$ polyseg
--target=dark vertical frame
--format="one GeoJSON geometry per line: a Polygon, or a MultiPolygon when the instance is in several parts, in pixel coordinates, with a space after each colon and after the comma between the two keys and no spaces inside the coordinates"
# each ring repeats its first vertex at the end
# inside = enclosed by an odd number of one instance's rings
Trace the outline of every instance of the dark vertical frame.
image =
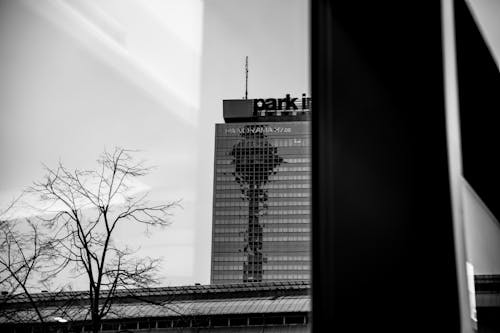
{"type": "Polygon", "coordinates": [[[500,163],[497,158],[500,138],[498,131],[498,111],[500,107],[500,73],[492,53],[489,48],[470,9],[464,0],[455,1],[454,9],[456,36],[458,88],[460,108],[463,167],[464,176],[498,220],[500,217],[500,179],[497,175],[500,168],[500,163]]]}
{"type": "Polygon", "coordinates": [[[312,128],[313,142],[313,332],[346,328],[351,332],[459,332],[460,319],[447,153],[440,1],[416,2],[366,2],[313,0],[311,4],[311,52],[313,112],[312,128]]]}

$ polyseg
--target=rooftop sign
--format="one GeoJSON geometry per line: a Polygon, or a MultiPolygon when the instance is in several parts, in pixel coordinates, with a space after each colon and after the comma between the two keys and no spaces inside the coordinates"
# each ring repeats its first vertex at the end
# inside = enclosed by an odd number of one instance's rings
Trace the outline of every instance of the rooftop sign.
{"type": "Polygon", "coordinates": [[[293,97],[287,93],[284,98],[266,98],[231,100],[223,100],[223,114],[226,122],[251,122],[274,121],[297,121],[310,120],[311,98],[304,93],[301,98],[293,97]]]}
{"type": "MultiPolygon", "coordinates": [[[[286,94],[286,97],[277,99],[275,98],[261,99],[261,98],[253,100],[253,106],[255,111],[275,111],[279,110],[290,111],[296,111],[299,109],[296,103],[297,103],[298,98],[291,98],[290,94],[286,94]]],[[[307,98],[304,92],[300,105],[302,110],[309,109],[309,106],[311,98],[307,98]]]]}

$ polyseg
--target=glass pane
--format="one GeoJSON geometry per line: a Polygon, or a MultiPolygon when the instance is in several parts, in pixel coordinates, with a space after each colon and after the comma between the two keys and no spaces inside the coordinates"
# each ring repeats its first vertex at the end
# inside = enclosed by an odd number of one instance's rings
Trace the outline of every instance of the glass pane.
{"type": "Polygon", "coordinates": [[[0,168],[0,287],[6,304],[23,303],[22,311],[7,305],[0,315],[31,331],[43,330],[42,320],[52,322],[54,330],[80,331],[180,327],[253,326],[307,326],[310,305],[311,233],[311,101],[309,83],[309,5],[307,0],[189,0],[167,1],[103,0],[3,1],[0,6],[0,146],[2,157],[0,168]],[[99,319],[90,304],[98,304],[99,319]]]}

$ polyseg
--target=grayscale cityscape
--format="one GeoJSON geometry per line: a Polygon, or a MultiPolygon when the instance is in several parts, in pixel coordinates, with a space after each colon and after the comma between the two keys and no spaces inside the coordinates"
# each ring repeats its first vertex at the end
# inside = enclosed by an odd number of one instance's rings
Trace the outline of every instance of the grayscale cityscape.
{"type": "Polygon", "coordinates": [[[494,111],[499,109],[500,69],[500,2],[493,0],[444,0],[426,3],[365,3],[313,0],[0,0],[0,333],[327,332],[428,332],[500,333],[500,180],[496,153],[499,139],[494,111]]]}

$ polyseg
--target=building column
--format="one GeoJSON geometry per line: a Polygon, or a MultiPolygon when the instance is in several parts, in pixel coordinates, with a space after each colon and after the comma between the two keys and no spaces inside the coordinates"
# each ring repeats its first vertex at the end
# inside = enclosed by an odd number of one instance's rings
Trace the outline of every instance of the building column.
{"type": "Polygon", "coordinates": [[[312,2],[311,12],[312,66],[312,97],[315,103],[312,122],[313,150],[313,332],[320,332],[322,327],[348,327],[354,332],[382,331],[389,332],[460,332],[460,318],[455,247],[448,164],[443,71],[441,5],[439,1],[421,2],[362,2],[321,0],[312,2]]]}

